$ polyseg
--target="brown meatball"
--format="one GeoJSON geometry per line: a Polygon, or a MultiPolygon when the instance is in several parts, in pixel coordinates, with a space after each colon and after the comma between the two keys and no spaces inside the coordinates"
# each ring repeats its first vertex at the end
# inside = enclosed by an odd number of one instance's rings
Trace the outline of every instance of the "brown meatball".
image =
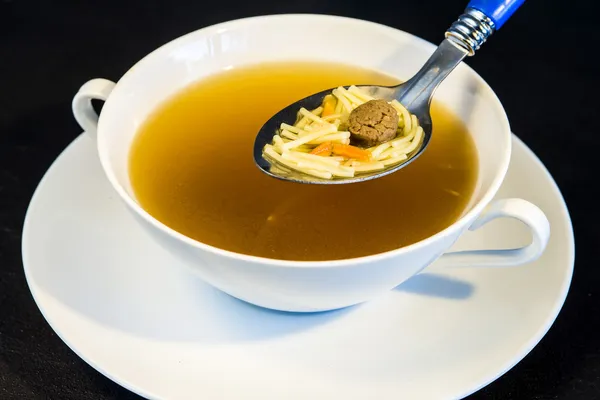
{"type": "Polygon", "coordinates": [[[397,111],[384,100],[371,100],[359,106],[349,114],[348,128],[352,136],[352,141],[363,147],[369,147],[386,142],[396,137],[398,127],[399,117],[397,111]]]}

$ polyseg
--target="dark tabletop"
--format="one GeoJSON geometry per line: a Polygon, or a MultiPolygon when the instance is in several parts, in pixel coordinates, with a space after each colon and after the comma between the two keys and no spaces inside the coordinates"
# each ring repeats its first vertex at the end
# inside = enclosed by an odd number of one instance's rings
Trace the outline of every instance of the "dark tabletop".
{"type": "MultiPolygon", "coordinates": [[[[36,185],[53,160],[81,131],[71,116],[70,100],[83,81],[100,76],[116,80],[135,62],[155,48],[183,34],[214,23],[252,15],[295,12],[324,13],[357,17],[397,27],[436,43],[465,6],[467,0],[382,0],[170,1],[56,1],[0,0],[0,399],[134,399],[138,397],[105,378],[76,356],[52,331],[33,302],[23,274],[20,240],[25,211],[36,185]]],[[[598,177],[600,154],[598,93],[600,83],[597,56],[600,39],[597,16],[589,6],[596,0],[529,0],[469,63],[493,87],[506,109],[513,129],[539,156],[553,175],[565,196],[574,224],[577,249],[575,273],[567,301],[552,329],[527,357],[500,379],[473,395],[469,399],[600,399],[600,270],[598,251],[600,246],[598,177]]]]}

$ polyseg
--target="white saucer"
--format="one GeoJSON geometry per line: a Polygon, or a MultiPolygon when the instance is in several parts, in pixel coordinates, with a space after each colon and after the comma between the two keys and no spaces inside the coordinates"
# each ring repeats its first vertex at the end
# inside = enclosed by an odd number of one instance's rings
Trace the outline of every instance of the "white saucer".
{"type": "MultiPolygon", "coordinates": [[[[203,283],[153,242],[137,225],[108,184],[99,165],[93,141],[84,135],[72,143],[51,167],[37,189],[28,211],[23,232],[23,257],[28,285],[41,311],[54,330],[80,357],[112,380],[145,397],[165,399],[406,399],[452,399],[464,397],[494,380],[520,361],[541,339],[555,319],[565,299],[573,272],[574,246],[571,222],[560,192],[541,162],[515,137],[511,168],[499,197],[522,197],[540,206],[551,221],[552,236],[545,254],[537,263],[510,269],[443,269],[435,266],[378,299],[358,306],[327,313],[296,315],[261,309],[235,299],[203,283]]],[[[510,221],[498,221],[461,238],[457,248],[516,245],[528,239],[526,229],[510,221]]]]}

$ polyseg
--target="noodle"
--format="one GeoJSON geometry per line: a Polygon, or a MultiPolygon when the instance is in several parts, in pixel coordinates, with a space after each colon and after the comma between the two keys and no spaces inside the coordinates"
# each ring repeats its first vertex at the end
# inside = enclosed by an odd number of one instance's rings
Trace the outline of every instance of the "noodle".
{"type": "Polygon", "coordinates": [[[364,102],[362,103],[372,100],[374,100],[374,98],[368,95],[362,91],[357,87],[353,85],[349,87],[348,92],[352,93],[354,95],[359,98],[364,102]]]}
{"type": "Polygon", "coordinates": [[[321,106],[311,111],[301,107],[298,113],[298,121],[293,125],[282,123],[271,144],[265,146],[263,152],[274,168],[292,170],[323,179],[333,179],[337,177],[351,177],[365,173],[379,171],[406,161],[421,144],[424,132],[416,116],[412,114],[395,99],[388,103],[398,112],[398,124],[396,138],[363,150],[350,146],[356,152],[366,152],[368,156],[360,158],[350,158],[354,153],[336,153],[336,147],[350,144],[351,133],[346,130],[349,115],[356,107],[375,99],[354,85],[348,88],[340,87],[333,90],[331,98],[321,106]],[[322,145],[331,150],[324,154],[320,153],[322,145]],[[329,103],[335,100],[335,105],[329,103]]]}

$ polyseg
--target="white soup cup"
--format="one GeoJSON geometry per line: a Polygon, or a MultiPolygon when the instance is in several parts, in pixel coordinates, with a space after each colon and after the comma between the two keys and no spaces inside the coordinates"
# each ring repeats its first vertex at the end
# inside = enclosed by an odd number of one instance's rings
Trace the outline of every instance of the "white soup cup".
{"type": "Polygon", "coordinates": [[[384,253],[359,258],[324,262],[283,261],[238,254],[201,243],[172,230],[148,214],[137,202],[128,176],[128,157],[132,142],[140,125],[165,99],[194,82],[228,68],[267,62],[293,60],[339,62],[380,71],[402,79],[410,78],[435,50],[433,45],[407,33],[370,22],[339,17],[310,15],[278,15],[237,20],[198,30],[164,45],[141,60],[122,77],[117,84],[103,79],[94,79],[84,84],[73,100],[73,113],[86,133],[96,136],[99,157],[108,180],[144,229],[151,233],[158,243],[181,258],[208,283],[235,297],[260,306],[287,311],[323,311],[357,304],[383,294],[422,270],[440,257],[447,264],[476,267],[509,267],[531,262],[542,254],[549,238],[549,222],[541,210],[525,200],[517,199],[492,200],[505,177],[511,156],[511,132],[505,111],[492,90],[472,69],[462,63],[439,87],[435,96],[465,123],[475,142],[479,159],[479,176],[477,189],[469,206],[461,218],[445,230],[415,244],[384,253]],[[466,230],[473,230],[498,217],[513,217],[525,223],[532,232],[532,242],[523,248],[505,250],[484,249],[444,254],[466,230]],[[99,119],[91,105],[92,98],[106,101],[99,119]],[[318,46],[324,39],[328,38],[326,46],[318,46]]]}

